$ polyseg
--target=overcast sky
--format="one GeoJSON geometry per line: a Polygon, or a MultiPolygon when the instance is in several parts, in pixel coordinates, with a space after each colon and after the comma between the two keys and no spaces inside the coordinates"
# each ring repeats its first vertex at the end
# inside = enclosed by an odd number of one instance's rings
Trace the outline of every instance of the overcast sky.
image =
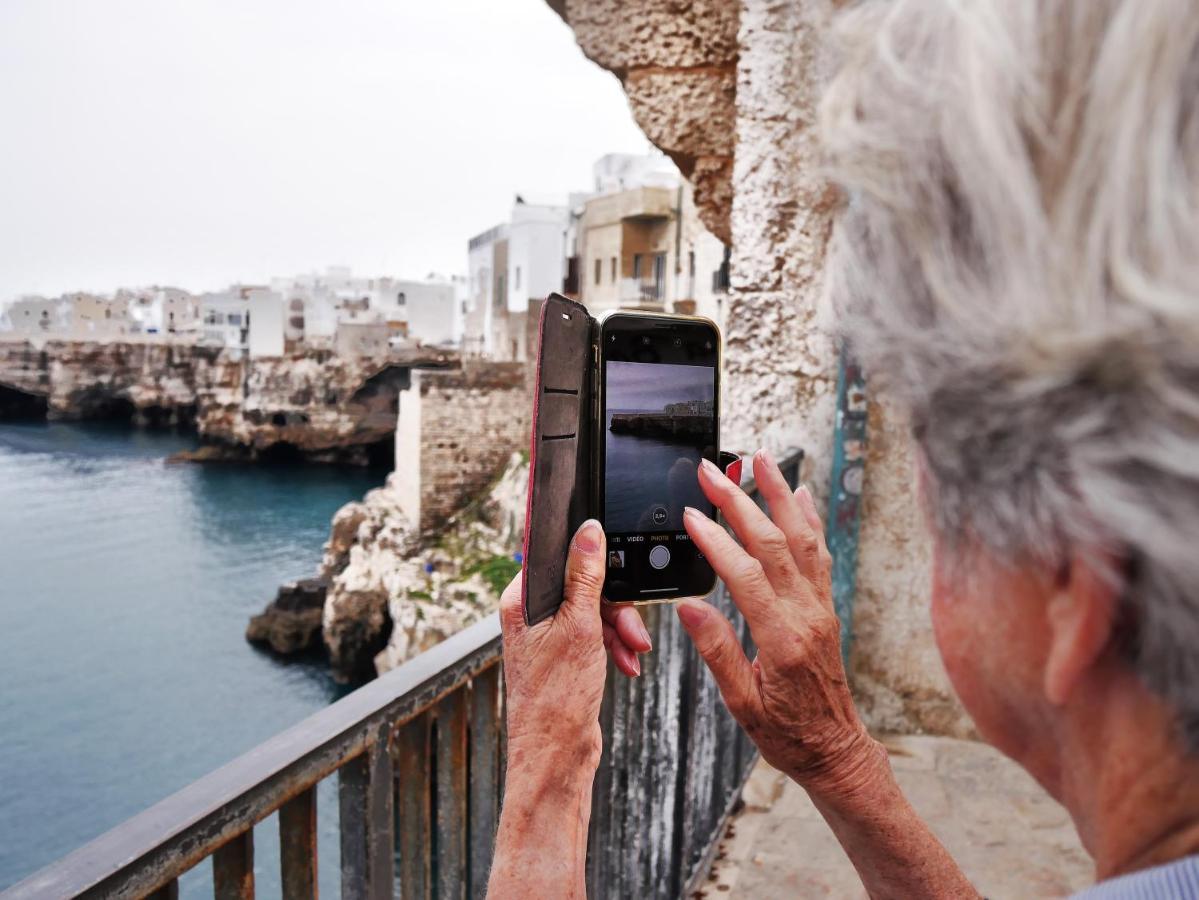
{"type": "Polygon", "coordinates": [[[466,239],[506,218],[514,193],[557,194],[589,187],[591,162],[606,151],[644,152],[649,146],[633,123],[617,79],[585,59],[565,24],[539,0],[0,0],[0,303],[28,291],[47,294],[158,283],[202,290],[345,263],[360,273],[412,277],[465,270],[466,239]]]}
{"type": "Polygon", "coordinates": [[[608,361],[606,375],[607,405],[610,410],[632,409],[647,410],[660,410],[665,404],[692,400],[713,400],[713,367],[672,364],[608,361]]]}

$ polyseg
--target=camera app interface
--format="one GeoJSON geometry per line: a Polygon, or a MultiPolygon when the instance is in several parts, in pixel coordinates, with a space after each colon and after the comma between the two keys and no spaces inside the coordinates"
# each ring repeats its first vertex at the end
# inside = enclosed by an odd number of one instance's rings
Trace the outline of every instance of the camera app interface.
{"type": "MultiPolygon", "coordinates": [[[[684,507],[691,506],[711,514],[712,509],[699,485],[697,469],[701,458],[714,459],[716,450],[716,382],[715,351],[711,340],[685,341],[668,335],[651,340],[643,336],[624,338],[639,359],[607,359],[605,366],[605,406],[602,419],[605,463],[604,524],[608,540],[607,596],[611,599],[653,599],[654,595],[679,596],[691,592],[705,593],[711,582],[711,571],[689,539],[683,525],[684,507]]],[[[610,355],[621,355],[616,347],[609,346],[610,355]]]]}

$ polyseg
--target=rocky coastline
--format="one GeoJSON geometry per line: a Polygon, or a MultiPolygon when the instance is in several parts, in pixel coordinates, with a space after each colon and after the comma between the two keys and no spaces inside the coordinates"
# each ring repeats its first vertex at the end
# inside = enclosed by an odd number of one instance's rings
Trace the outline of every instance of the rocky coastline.
{"type": "Polygon", "coordinates": [[[654,437],[671,438],[680,436],[701,438],[711,436],[713,418],[709,415],[682,415],[662,413],[614,413],[611,417],[609,429],[612,433],[640,437],[654,437]]]}
{"type": "Polygon", "coordinates": [[[221,348],[176,343],[126,342],[0,340],[0,419],[123,420],[137,427],[155,427],[194,431],[201,441],[198,450],[178,455],[177,461],[300,461],[364,466],[392,464],[398,395],[409,386],[412,368],[454,366],[455,355],[430,351],[396,352],[384,359],[339,357],[328,351],[308,351],[275,358],[252,358],[221,348]]]}
{"type": "Polygon", "coordinates": [[[401,475],[393,473],[382,487],[372,490],[361,501],[349,503],[336,514],[316,577],[282,586],[278,597],[247,627],[247,640],[286,655],[323,647],[336,680],[353,684],[390,670],[496,609],[503,587],[519,569],[519,553],[524,527],[529,462],[523,454],[514,453],[479,499],[460,510],[435,534],[421,534],[400,508],[401,475]]]}

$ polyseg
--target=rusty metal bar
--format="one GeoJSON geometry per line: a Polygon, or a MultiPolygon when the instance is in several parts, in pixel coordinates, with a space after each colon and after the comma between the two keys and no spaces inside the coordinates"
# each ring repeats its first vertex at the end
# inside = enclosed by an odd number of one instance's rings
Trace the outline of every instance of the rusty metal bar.
{"type": "Polygon", "coordinates": [[[427,709],[499,658],[501,651],[498,616],[493,614],[271,739],[3,892],[4,899],[125,895],[140,896],[151,893],[196,865],[229,839],[277,810],[282,804],[338,769],[345,760],[364,751],[369,736],[381,723],[400,724],[427,709]]]}
{"type": "Polygon", "coordinates": [[[254,878],[254,866],[253,831],[251,827],[216,850],[212,856],[214,895],[215,900],[253,900],[255,895],[254,878]]]}
{"type": "Polygon", "coordinates": [[[431,850],[432,830],[430,802],[430,714],[424,714],[409,722],[400,729],[396,739],[397,817],[401,896],[405,900],[427,900],[431,895],[431,850]]]}
{"type": "Polygon", "coordinates": [[[498,821],[499,779],[500,666],[493,666],[473,678],[470,689],[469,728],[469,800],[468,805],[469,845],[468,895],[475,900],[485,898],[498,821]]]}
{"type": "Polygon", "coordinates": [[[390,730],[385,726],[380,728],[366,752],[346,763],[339,771],[342,895],[343,900],[389,900],[393,893],[395,844],[394,839],[393,774],[389,741],[390,730]]]}
{"type": "Polygon", "coordinates": [[[460,900],[466,896],[467,871],[467,691],[459,690],[445,698],[437,707],[436,773],[437,821],[437,897],[441,900],[460,900]]]}
{"type": "Polygon", "coordinates": [[[283,900],[316,900],[318,893],[317,814],[316,788],[310,788],[284,804],[279,811],[281,888],[283,900]]]}

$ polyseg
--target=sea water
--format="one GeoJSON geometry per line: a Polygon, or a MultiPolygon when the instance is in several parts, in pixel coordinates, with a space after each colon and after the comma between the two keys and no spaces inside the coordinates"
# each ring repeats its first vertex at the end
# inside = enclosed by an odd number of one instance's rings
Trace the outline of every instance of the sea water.
{"type": "MultiPolygon", "coordinates": [[[[382,474],[313,466],[277,467],[169,464],[166,457],[194,443],[186,437],[102,425],[0,424],[0,889],[10,885],[342,696],[320,660],[284,662],[250,646],[243,637],[248,618],[262,610],[282,581],[314,574],[334,511],[381,481],[382,474]]],[[[322,895],[337,896],[336,787],[330,779],[319,792],[322,895]]],[[[262,896],[278,895],[277,832],[273,818],[256,829],[256,875],[262,896]]],[[[185,895],[203,895],[211,868],[206,863],[181,884],[185,895]]]]}

